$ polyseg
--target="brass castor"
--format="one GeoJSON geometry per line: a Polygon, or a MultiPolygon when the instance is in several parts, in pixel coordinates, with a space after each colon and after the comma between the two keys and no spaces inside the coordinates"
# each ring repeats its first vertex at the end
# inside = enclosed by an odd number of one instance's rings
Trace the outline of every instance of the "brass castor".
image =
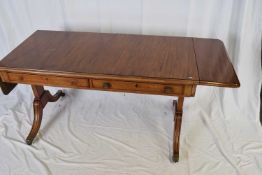
{"type": "Polygon", "coordinates": [[[177,163],[179,160],[179,155],[178,154],[174,154],[172,158],[173,162],[177,163]]]}
{"type": "Polygon", "coordinates": [[[33,103],[34,115],[33,125],[32,126],[29,134],[27,138],[26,139],[26,143],[29,145],[31,145],[38,132],[40,128],[41,122],[42,120],[43,110],[45,106],[48,102],[55,102],[61,97],[65,96],[65,93],[60,90],[58,91],[53,95],[48,91],[46,90],[44,90],[43,86],[35,86],[33,85],[32,87],[35,98],[33,103]]]}
{"type": "Polygon", "coordinates": [[[33,138],[27,138],[26,140],[26,144],[29,145],[31,145],[33,141],[33,138]]]}

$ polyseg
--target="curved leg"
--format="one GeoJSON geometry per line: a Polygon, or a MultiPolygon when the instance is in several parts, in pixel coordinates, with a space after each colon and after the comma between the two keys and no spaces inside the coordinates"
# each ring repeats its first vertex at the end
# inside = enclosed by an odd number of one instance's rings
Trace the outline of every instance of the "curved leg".
{"type": "Polygon", "coordinates": [[[34,113],[34,118],[33,125],[29,134],[26,140],[26,143],[29,145],[31,145],[33,141],[33,140],[37,134],[41,124],[43,112],[43,108],[41,103],[40,100],[36,100],[36,98],[33,103],[34,113]]]}
{"type": "Polygon", "coordinates": [[[55,102],[56,101],[61,97],[65,96],[65,93],[63,92],[61,91],[63,90],[59,90],[55,93],[57,94],[52,95],[48,92],[50,91],[47,91],[49,97],[47,98],[49,98],[49,102],[55,102]]]}
{"type": "Polygon", "coordinates": [[[179,160],[179,151],[180,135],[182,121],[183,105],[184,97],[178,97],[178,102],[174,101],[173,103],[175,108],[175,121],[173,137],[173,156],[172,158],[174,162],[178,162],[179,160]]]}
{"type": "Polygon", "coordinates": [[[34,103],[33,101],[34,113],[34,119],[32,127],[30,132],[26,140],[27,145],[31,145],[34,139],[38,132],[41,125],[43,110],[45,106],[48,102],[54,102],[58,100],[61,96],[65,96],[65,95],[60,89],[55,95],[51,95],[49,91],[43,90],[45,89],[41,86],[32,86],[33,92],[35,96],[34,103]]]}

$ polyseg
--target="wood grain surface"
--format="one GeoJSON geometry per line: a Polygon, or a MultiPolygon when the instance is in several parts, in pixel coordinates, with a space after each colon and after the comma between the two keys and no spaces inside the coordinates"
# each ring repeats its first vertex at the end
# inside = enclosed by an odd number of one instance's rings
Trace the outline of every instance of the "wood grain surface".
{"type": "Polygon", "coordinates": [[[206,39],[194,38],[194,44],[199,76],[199,84],[206,85],[222,86],[226,86],[239,87],[240,85],[238,78],[230,61],[229,60],[226,50],[222,41],[215,39],[206,39]]]}
{"type": "MultiPolygon", "coordinates": [[[[73,78],[77,76],[82,76],[100,78],[107,77],[105,78],[116,77],[127,81],[134,79],[148,81],[164,82],[184,84],[195,84],[220,86],[229,87],[238,87],[240,84],[231,63],[230,62],[223,44],[219,40],[205,39],[199,39],[187,37],[174,37],[160,36],[138,35],[77,32],[45,31],[37,31],[28,38],[3,59],[0,63],[0,72],[5,73],[8,71],[13,73],[22,74],[25,72],[39,76],[43,76],[49,74],[60,76],[70,75],[73,78]]],[[[8,81],[2,75],[4,81],[8,81]]]]}

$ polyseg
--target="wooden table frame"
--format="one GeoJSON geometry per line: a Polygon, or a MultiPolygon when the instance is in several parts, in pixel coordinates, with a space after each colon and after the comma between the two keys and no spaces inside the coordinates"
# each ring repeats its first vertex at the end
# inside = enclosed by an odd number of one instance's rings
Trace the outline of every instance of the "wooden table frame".
{"type": "MultiPolygon", "coordinates": [[[[37,84],[41,84],[37,82],[34,82],[32,86],[33,93],[35,97],[33,102],[34,116],[33,124],[30,132],[26,139],[26,144],[31,145],[40,128],[42,119],[43,111],[44,108],[48,102],[55,102],[61,97],[65,96],[65,93],[61,91],[62,90],[57,91],[55,95],[51,95],[49,91],[45,90],[44,89],[43,85],[34,85],[37,84]]],[[[173,144],[173,161],[177,162],[179,159],[179,153],[180,133],[182,121],[183,108],[184,96],[183,97],[182,95],[178,97],[178,101],[174,100],[173,103],[175,113],[174,118],[174,123],[173,144]]],[[[11,83],[1,82],[1,87],[3,92],[7,92],[4,94],[8,95],[16,85],[17,81],[13,81],[9,79],[8,81],[13,83],[11,83]]],[[[186,90],[188,87],[183,87],[184,89],[184,95],[188,96],[189,94],[194,95],[196,86],[189,86],[190,91],[186,90]]],[[[46,84],[55,86],[55,84],[50,83],[48,79],[49,78],[44,77],[46,80],[46,84]]],[[[27,81],[23,82],[23,78],[19,77],[16,77],[21,80],[18,82],[27,84],[28,82],[27,81]]],[[[101,90],[107,90],[115,91],[117,90],[111,89],[108,88],[110,87],[105,87],[105,89],[99,89],[101,90]]],[[[140,92],[136,91],[132,93],[143,93],[145,92],[140,92]]],[[[57,82],[61,79],[57,78],[57,82]]],[[[104,84],[108,83],[106,80],[104,84]]],[[[99,90],[96,88],[94,88],[95,90],[99,90]]],[[[92,87],[89,89],[94,89],[92,87]]],[[[68,86],[63,86],[66,87],[68,86]]],[[[126,91],[121,91],[124,92],[126,91]]]]}
{"type": "MultiPolygon", "coordinates": [[[[33,102],[34,114],[34,121],[30,132],[26,139],[26,144],[31,145],[39,130],[41,123],[44,108],[48,102],[54,102],[65,95],[60,89],[55,95],[51,95],[49,91],[44,90],[44,86],[51,86],[82,89],[91,89],[98,90],[162,95],[173,96],[178,96],[178,101],[174,100],[173,104],[175,112],[174,117],[173,150],[173,161],[177,162],[179,159],[179,151],[180,135],[182,120],[184,97],[194,97],[197,85],[208,85],[226,87],[240,87],[239,81],[225,51],[224,45],[218,40],[194,39],[170,37],[104,34],[65,32],[37,31],[18,47],[8,55],[0,63],[0,86],[3,93],[7,95],[15,88],[18,83],[31,85],[35,97],[33,102]],[[120,54],[122,59],[129,64],[131,58],[138,62],[143,57],[152,57],[151,53],[144,51],[140,54],[136,53],[136,58],[128,50],[136,48],[139,52],[143,46],[145,50],[156,46],[164,48],[161,44],[162,41],[168,42],[170,46],[169,54],[181,53],[172,57],[155,58],[154,62],[160,62],[161,67],[156,64],[150,67],[161,69],[159,74],[151,70],[147,63],[141,62],[130,68],[130,66],[123,70],[118,64],[116,68],[109,68],[101,69],[103,62],[94,64],[94,59],[87,62],[89,57],[84,59],[78,55],[88,54],[96,49],[104,49],[105,55],[95,52],[96,60],[98,60],[106,55],[111,54],[116,56],[120,54]],[[66,55],[57,51],[53,53],[52,48],[48,46],[56,42],[55,38],[51,43],[41,42],[50,36],[51,40],[53,36],[58,36],[57,41],[67,41],[69,44],[65,44],[63,49],[73,51],[66,55]],[[86,66],[93,65],[85,69],[79,64],[75,70],[82,69],[82,72],[72,71],[69,62],[74,59],[79,62],[84,61],[86,66]],[[86,49],[92,48],[94,50],[85,51],[80,44],[77,46],[70,44],[76,42],[91,44],[86,49]],[[109,39],[113,46],[109,49],[101,47],[102,41],[109,39]],[[181,64],[182,69],[178,70],[169,69],[169,64],[181,64]],[[56,62],[46,63],[41,61],[50,57],[50,53],[54,55],[52,59],[57,59],[56,62]],[[130,47],[129,40],[140,43],[146,41],[137,48],[135,44],[130,47]],[[126,44],[121,54],[117,52],[121,46],[118,42],[126,44]],[[145,70],[138,69],[139,64],[145,64],[145,70]],[[45,49],[49,52],[45,55],[40,52],[45,49]],[[80,39],[79,34],[82,38],[86,36],[90,41],[80,39]],[[185,49],[179,52],[173,48],[185,49]],[[60,57],[68,57],[65,62],[60,57]],[[40,60],[33,61],[37,55],[40,60]],[[39,49],[36,53],[32,48],[39,49]],[[65,64],[61,70],[60,64],[65,64]],[[158,44],[155,45],[151,44],[153,41],[158,44]],[[217,64],[222,62],[222,66],[217,64]],[[74,38],[78,38],[75,42],[74,38]],[[165,58],[165,62],[161,61],[165,58]],[[137,76],[138,72],[141,76],[137,76]],[[185,56],[185,59],[180,59],[185,56]],[[215,61],[212,61],[212,56],[215,61]],[[96,68],[92,69],[94,65],[96,68]]],[[[150,51],[162,55],[163,51],[159,50],[150,51]]],[[[113,64],[114,57],[111,57],[107,64],[113,64]]],[[[57,44],[51,47],[58,47],[57,44]]]]}

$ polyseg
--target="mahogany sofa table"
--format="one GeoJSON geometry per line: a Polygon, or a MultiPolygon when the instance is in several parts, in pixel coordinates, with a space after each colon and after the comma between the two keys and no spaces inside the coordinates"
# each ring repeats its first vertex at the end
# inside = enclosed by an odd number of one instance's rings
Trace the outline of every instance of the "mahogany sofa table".
{"type": "Polygon", "coordinates": [[[40,127],[44,107],[49,102],[54,102],[65,95],[60,89],[55,95],[51,95],[49,91],[44,90],[43,86],[50,86],[111,91],[125,92],[147,94],[154,94],[172,96],[178,96],[178,102],[174,100],[175,114],[175,118],[173,142],[173,159],[176,163],[179,158],[179,141],[182,118],[184,97],[194,97],[197,85],[206,85],[235,88],[240,86],[239,80],[227,55],[224,45],[220,40],[214,39],[205,39],[185,37],[175,37],[140,35],[114,34],[79,32],[47,31],[36,31],[2,60],[0,62],[0,85],[4,94],[9,94],[18,83],[27,84],[31,84],[35,98],[33,103],[34,111],[34,119],[32,128],[25,142],[30,145],[37,134],[40,127]]]}

